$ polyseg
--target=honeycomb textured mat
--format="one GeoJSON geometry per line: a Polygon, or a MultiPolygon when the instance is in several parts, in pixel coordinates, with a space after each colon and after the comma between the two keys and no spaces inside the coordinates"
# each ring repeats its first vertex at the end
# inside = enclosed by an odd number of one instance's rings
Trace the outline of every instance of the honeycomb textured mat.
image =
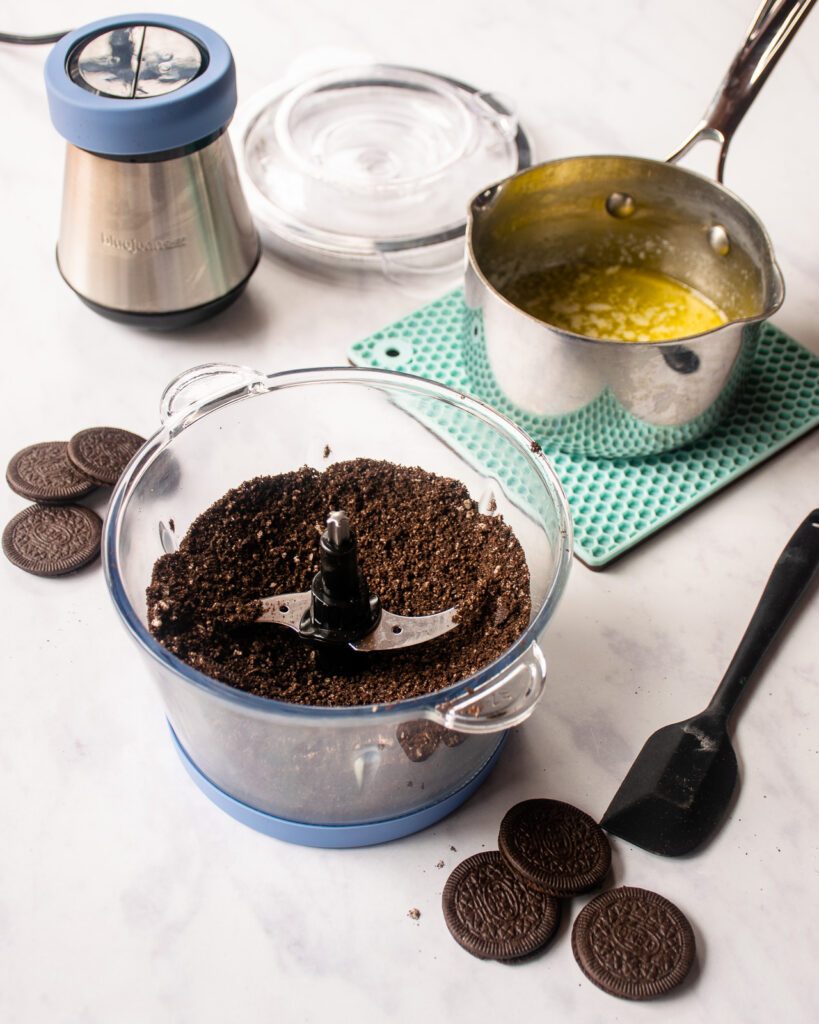
{"type": "MultiPolygon", "coordinates": [[[[562,483],[571,508],[575,532],[575,555],[591,568],[601,568],[819,424],[819,359],[771,324],[763,326],[754,359],[742,391],[732,411],[711,433],[680,449],[656,455],[625,459],[595,459],[554,451],[539,437],[537,424],[524,414],[516,416],[519,425],[543,446],[562,483]]],[[[465,310],[461,288],[456,290],[352,346],[348,358],[356,365],[403,371],[436,380],[469,394],[471,388],[461,358],[459,338],[465,310]]],[[[515,467],[504,464],[497,453],[476,447],[469,437],[442,422],[435,429],[451,435],[452,444],[525,499],[515,467]]]]}

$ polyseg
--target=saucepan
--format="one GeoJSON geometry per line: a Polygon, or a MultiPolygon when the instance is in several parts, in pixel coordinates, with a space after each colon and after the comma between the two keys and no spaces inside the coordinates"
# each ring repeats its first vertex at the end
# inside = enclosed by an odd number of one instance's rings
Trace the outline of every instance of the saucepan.
{"type": "Polygon", "coordinates": [[[712,429],[733,404],[749,368],[762,325],[784,302],[784,284],[767,232],[754,211],[722,185],[725,160],[733,132],[815,0],[767,0],[761,5],[745,40],[701,122],[667,162],[623,156],[572,157],[540,164],[484,189],[471,202],[467,234],[466,303],[463,344],[464,359],[476,393],[557,449],[596,457],[628,457],[665,451],[689,443],[712,429]],[[668,341],[603,340],[573,333],[532,315],[510,298],[511,284],[523,275],[570,262],[594,266],[636,267],[668,276],[708,298],[726,317],[720,326],[668,341]],[[674,164],[702,139],[720,144],[716,181],[674,164]]]}

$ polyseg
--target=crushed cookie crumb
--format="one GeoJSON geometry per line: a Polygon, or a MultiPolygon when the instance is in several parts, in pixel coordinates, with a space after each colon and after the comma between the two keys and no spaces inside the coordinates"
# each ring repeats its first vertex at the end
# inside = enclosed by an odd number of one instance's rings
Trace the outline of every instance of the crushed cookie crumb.
{"type": "Polygon", "coordinates": [[[147,593],[151,632],[167,650],[216,679],[255,695],[307,705],[380,707],[445,688],[469,676],[504,653],[527,627],[531,605],[528,568],[521,545],[501,516],[481,515],[463,483],[412,467],[362,459],[332,463],[323,472],[307,467],[280,475],[254,478],[229,492],[196,518],[174,552],[159,557],[147,593]],[[386,609],[400,615],[425,615],[457,606],[457,629],[433,642],[378,658],[364,658],[353,672],[333,668],[292,632],[256,621],[261,596],[308,591],[316,569],[317,529],[332,509],[347,511],[358,539],[361,569],[386,609]]]}

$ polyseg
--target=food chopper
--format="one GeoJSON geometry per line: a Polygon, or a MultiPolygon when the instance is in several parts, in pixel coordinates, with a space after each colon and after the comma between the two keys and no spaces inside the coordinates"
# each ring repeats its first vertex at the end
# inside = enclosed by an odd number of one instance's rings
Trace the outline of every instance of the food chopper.
{"type": "Polygon", "coordinates": [[[540,642],[565,585],[571,558],[571,524],[566,500],[550,465],[522,431],[492,409],[434,382],[385,371],[337,368],[265,374],[246,368],[217,363],[188,371],[170,385],[162,399],[163,425],[132,462],[112,495],[102,548],[106,577],[114,604],[157,679],[174,740],[187,770],[209,797],[236,818],[268,834],[307,845],[335,847],[368,845],[404,836],[441,819],[474,792],[497,761],[507,729],[527,719],[543,693],[546,668],[540,642]],[[285,472],[304,465],[325,466],[328,445],[334,459],[372,458],[412,465],[463,481],[483,512],[496,508],[518,537],[530,569],[532,610],[528,627],[500,658],[447,689],[390,705],[311,707],[262,698],[218,682],[179,660],[156,642],[147,627],[145,593],[155,559],[174,547],[194,519],[230,488],[255,476],[285,472]],[[432,742],[427,756],[416,757],[406,734],[426,727],[435,741],[447,730],[458,742],[432,742]],[[512,480],[495,472],[499,462],[514,469],[512,480]]]}
{"type": "Polygon", "coordinates": [[[51,51],[44,70],[53,125],[67,141],[63,203],[57,260],[62,277],[87,305],[108,318],[145,327],[174,328],[198,322],[224,309],[241,294],[259,259],[259,242],[239,183],[232,149],[226,130],[236,105],[235,65],[225,40],[200,23],[171,16],[137,14],[104,19],[67,34],[51,51]]]}

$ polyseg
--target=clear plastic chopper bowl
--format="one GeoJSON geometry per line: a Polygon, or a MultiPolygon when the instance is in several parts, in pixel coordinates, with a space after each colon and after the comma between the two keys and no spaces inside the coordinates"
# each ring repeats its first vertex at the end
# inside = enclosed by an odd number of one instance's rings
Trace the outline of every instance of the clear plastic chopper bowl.
{"type": "Polygon", "coordinates": [[[103,559],[111,598],[157,680],[174,740],[192,777],[217,804],[248,824],[285,839],[321,846],[363,845],[396,837],[433,823],[473,792],[495,761],[506,730],[530,715],[543,691],[546,670],[540,642],[565,585],[571,558],[571,524],[565,497],[550,464],[519,428],[485,405],[431,381],[392,372],[351,368],[304,370],[268,375],[243,367],[212,363],[186,372],[169,385],[161,401],[162,427],[135,456],[113,493],[103,538],[103,559]],[[521,637],[495,662],[447,689],[392,704],[336,708],[296,705],[251,695],[206,676],[166,651],[147,630],[146,590],[156,558],[173,549],[200,512],[247,478],[360,457],[389,460],[462,480],[482,511],[503,515],[524,548],[531,576],[532,619],[521,637]],[[454,732],[422,761],[411,761],[396,733],[401,725],[425,720],[454,732]]]}

